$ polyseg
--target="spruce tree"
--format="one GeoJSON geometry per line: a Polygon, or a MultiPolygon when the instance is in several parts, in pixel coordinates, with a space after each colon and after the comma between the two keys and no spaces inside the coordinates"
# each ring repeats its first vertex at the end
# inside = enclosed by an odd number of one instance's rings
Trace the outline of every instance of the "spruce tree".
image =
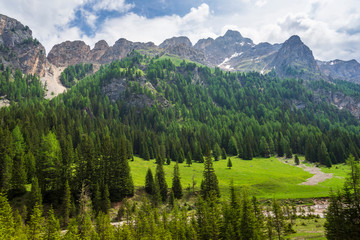
{"type": "Polygon", "coordinates": [[[299,165],[300,163],[300,161],[297,154],[295,154],[295,160],[294,160],[296,165],[299,165]]]}
{"type": "Polygon", "coordinates": [[[48,213],[47,220],[46,218],[45,232],[44,239],[49,240],[56,240],[61,239],[60,234],[60,227],[59,220],[55,217],[53,209],[51,208],[48,213]]]}
{"type": "Polygon", "coordinates": [[[266,139],[263,135],[260,140],[260,142],[259,151],[261,156],[266,158],[270,157],[270,152],[269,147],[267,143],[266,139]]]}
{"type": "Polygon", "coordinates": [[[172,182],[172,191],[176,199],[181,199],[183,195],[181,183],[180,178],[179,166],[177,162],[174,167],[174,170],[172,182]]]}
{"type": "Polygon", "coordinates": [[[68,181],[66,180],[64,188],[64,193],[62,201],[62,207],[63,217],[64,225],[66,225],[69,223],[71,207],[71,190],[68,181]]]}
{"type": "Polygon", "coordinates": [[[232,163],[230,158],[228,158],[227,166],[230,170],[232,167],[232,163]]]}
{"type": "Polygon", "coordinates": [[[154,181],[152,172],[150,168],[148,168],[145,180],[145,189],[146,193],[150,194],[150,195],[154,194],[155,183],[154,181]]]}
{"type": "Polygon", "coordinates": [[[16,193],[21,193],[25,192],[25,186],[27,179],[26,171],[25,166],[25,144],[24,139],[19,127],[17,126],[13,129],[12,133],[13,147],[14,152],[12,174],[12,180],[11,182],[12,188],[15,192],[16,193]]]}
{"type": "Polygon", "coordinates": [[[0,193],[0,237],[3,239],[13,239],[13,238],[15,234],[15,230],[14,219],[11,207],[5,195],[6,194],[0,193]]]}
{"type": "Polygon", "coordinates": [[[64,235],[62,239],[65,240],[80,240],[80,236],[78,230],[78,226],[75,218],[74,218],[70,220],[67,230],[68,230],[65,235],[64,235]]]}
{"type": "Polygon", "coordinates": [[[215,196],[220,197],[220,193],[218,184],[218,180],[214,170],[209,148],[207,145],[206,150],[206,152],[204,166],[203,176],[204,178],[201,183],[201,194],[204,199],[206,199],[212,194],[217,195],[215,196]]]}
{"type": "Polygon", "coordinates": [[[101,209],[104,213],[108,214],[111,207],[110,195],[109,192],[108,185],[106,184],[104,189],[103,191],[102,198],[101,209]]]}
{"type": "Polygon", "coordinates": [[[43,239],[44,233],[44,217],[42,217],[42,210],[38,203],[36,204],[32,210],[32,214],[29,221],[28,226],[27,236],[29,240],[32,240],[43,239]]]}
{"type": "Polygon", "coordinates": [[[32,210],[35,206],[36,204],[42,211],[42,197],[41,190],[38,183],[38,179],[35,177],[32,182],[30,196],[28,200],[27,206],[28,210],[28,217],[29,219],[32,214],[32,210]]]}
{"type": "Polygon", "coordinates": [[[160,195],[163,202],[166,202],[167,198],[167,194],[168,188],[165,177],[165,174],[163,168],[163,164],[161,163],[157,165],[155,179],[155,183],[157,186],[159,190],[160,195]]]}
{"type": "Polygon", "coordinates": [[[191,152],[189,151],[186,156],[186,163],[188,166],[189,168],[191,164],[192,166],[192,159],[191,152]]]}
{"type": "Polygon", "coordinates": [[[273,225],[277,235],[278,239],[281,240],[281,238],[284,232],[285,228],[285,223],[283,213],[281,207],[276,199],[274,198],[272,202],[272,215],[273,213],[272,221],[272,225],[273,225]]]}
{"type": "Polygon", "coordinates": [[[241,207],[240,228],[240,235],[242,239],[255,239],[258,234],[256,227],[256,221],[255,216],[250,199],[249,198],[246,190],[243,190],[242,195],[241,207]]]}
{"type": "Polygon", "coordinates": [[[226,151],[225,148],[222,148],[221,151],[221,155],[222,159],[226,159],[227,157],[226,151]]]}

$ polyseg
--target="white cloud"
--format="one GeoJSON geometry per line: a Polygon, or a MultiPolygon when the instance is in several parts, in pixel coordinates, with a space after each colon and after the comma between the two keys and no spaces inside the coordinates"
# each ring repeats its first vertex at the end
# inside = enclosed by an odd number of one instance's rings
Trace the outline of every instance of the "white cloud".
{"type": "Polygon", "coordinates": [[[93,8],[95,11],[102,10],[115,11],[122,12],[126,12],[130,10],[130,9],[134,7],[134,4],[129,4],[125,3],[125,0],[101,0],[103,1],[98,1],[93,7],[93,8]]]}
{"type": "Polygon", "coordinates": [[[31,28],[35,37],[41,41],[49,52],[53,45],[66,40],[74,40],[81,39],[92,45],[97,41],[103,39],[112,44],[121,37],[134,41],[152,41],[157,44],[170,37],[184,35],[189,37],[194,45],[199,38],[215,37],[222,35],[229,29],[239,30],[244,37],[249,37],[256,43],[267,41],[273,43],[283,42],[294,34],[299,35],[305,43],[312,49],[315,56],[320,59],[327,60],[338,58],[346,60],[353,58],[360,59],[360,2],[356,0],[312,0],[308,1],[298,0],[240,0],[228,0],[224,2],[218,2],[214,1],[209,5],[205,3],[191,8],[188,13],[183,16],[176,15],[160,16],[153,18],[147,18],[131,12],[134,6],[124,0],[115,1],[107,0],[100,1],[90,0],[39,0],[35,1],[25,0],[0,0],[0,8],[2,13],[15,18],[31,28]],[[96,30],[95,36],[87,37],[78,27],[70,26],[71,21],[75,19],[75,14],[79,9],[83,18],[87,25],[96,30]],[[114,18],[108,17],[100,26],[98,10],[108,10],[120,12],[123,16],[114,18]],[[92,10],[84,10],[85,3],[92,6],[92,10]]]}
{"type": "Polygon", "coordinates": [[[39,0],[35,1],[21,0],[11,0],[13,1],[0,0],[0,8],[3,14],[21,21],[24,25],[28,25],[33,31],[33,36],[39,39],[47,49],[48,52],[53,45],[67,39],[80,38],[81,34],[80,30],[75,27],[70,27],[69,24],[75,17],[75,10],[87,2],[87,0],[39,0]]]}
{"type": "Polygon", "coordinates": [[[96,41],[102,39],[106,39],[110,45],[112,44],[121,37],[129,40],[145,42],[151,41],[157,44],[159,44],[167,38],[183,35],[189,37],[194,44],[198,39],[211,36],[217,36],[212,33],[212,29],[208,25],[208,21],[211,16],[209,6],[206,4],[201,4],[198,8],[191,8],[189,13],[182,17],[175,15],[158,17],[150,19],[145,17],[130,13],[118,18],[109,19],[105,21],[102,28],[95,36],[96,41]]]}

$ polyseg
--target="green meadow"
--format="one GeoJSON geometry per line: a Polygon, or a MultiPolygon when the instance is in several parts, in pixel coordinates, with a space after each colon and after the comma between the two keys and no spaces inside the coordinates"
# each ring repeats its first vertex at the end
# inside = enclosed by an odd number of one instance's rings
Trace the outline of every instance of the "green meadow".
{"type": "MultiPolygon", "coordinates": [[[[327,197],[331,188],[336,189],[342,187],[348,168],[346,165],[338,165],[331,168],[320,168],[324,173],[333,173],[333,178],[327,180],[314,186],[300,185],[300,183],[304,182],[313,175],[296,166],[284,163],[275,158],[255,158],[249,161],[240,159],[236,157],[231,157],[232,165],[231,169],[227,168],[227,160],[214,161],[214,169],[219,181],[219,185],[222,197],[226,199],[229,195],[229,186],[232,179],[236,188],[246,187],[249,193],[263,199],[274,198],[282,199],[295,198],[306,198],[327,197]]],[[[203,164],[194,162],[189,168],[186,163],[179,164],[180,168],[181,182],[185,192],[188,188],[192,190],[193,184],[195,182],[195,191],[199,191],[202,178],[203,168],[203,164]]],[[[135,186],[139,188],[144,186],[146,172],[149,167],[155,175],[156,169],[156,165],[154,160],[146,161],[136,156],[133,162],[129,161],[135,186]]],[[[169,165],[164,164],[164,169],[169,189],[172,183],[173,169],[175,163],[173,162],[169,165]]]]}

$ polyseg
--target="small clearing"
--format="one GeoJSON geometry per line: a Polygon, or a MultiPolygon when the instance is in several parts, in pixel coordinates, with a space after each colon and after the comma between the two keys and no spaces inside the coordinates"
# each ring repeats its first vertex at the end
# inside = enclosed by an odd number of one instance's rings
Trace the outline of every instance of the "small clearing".
{"type": "Polygon", "coordinates": [[[49,66],[46,71],[45,76],[41,78],[42,83],[45,84],[46,82],[47,90],[45,97],[47,99],[51,99],[56,96],[66,91],[66,88],[61,84],[60,79],[59,79],[62,72],[63,70],[64,72],[65,67],[57,67],[49,63],[48,62],[49,66]]]}

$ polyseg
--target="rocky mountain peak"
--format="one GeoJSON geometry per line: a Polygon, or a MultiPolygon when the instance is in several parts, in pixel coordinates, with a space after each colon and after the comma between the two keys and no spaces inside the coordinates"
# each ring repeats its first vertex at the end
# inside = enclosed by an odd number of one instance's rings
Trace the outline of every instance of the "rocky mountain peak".
{"type": "Polygon", "coordinates": [[[234,41],[242,41],[244,39],[240,32],[232,30],[227,30],[227,31],[223,37],[224,38],[234,41]]]}
{"type": "Polygon", "coordinates": [[[282,45],[275,57],[272,63],[272,66],[275,67],[275,71],[282,77],[293,76],[312,78],[314,77],[309,75],[315,75],[320,73],[319,68],[314,58],[312,51],[301,41],[300,37],[295,35],[291,37],[286,41],[282,45]]]}
{"type": "Polygon", "coordinates": [[[0,14],[0,63],[2,63],[6,66],[10,66],[15,69],[17,68],[22,69],[23,72],[29,74],[37,74],[43,76],[45,72],[46,64],[46,54],[45,49],[38,40],[34,39],[32,36],[32,32],[29,27],[25,26],[15,19],[0,14]]]}
{"type": "Polygon", "coordinates": [[[183,45],[187,47],[192,47],[192,44],[188,37],[182,36],[178,37],[173,37],[169,39],[167,39],[162,43],[159,46],[160,48],[164,48],[165,49],[169,47],[179,45],[183,45]]]}
{"type": "Polygon", "coordinates": [[[48,61],[58,67],[65,67],[69,65],[73,65],[88,61],[87,57],[90,52],[90,46],[86,45],[85,42],[77,40],[78,41],[68,41],[55,45],[51,50],[48,55],[48,61]]]}

